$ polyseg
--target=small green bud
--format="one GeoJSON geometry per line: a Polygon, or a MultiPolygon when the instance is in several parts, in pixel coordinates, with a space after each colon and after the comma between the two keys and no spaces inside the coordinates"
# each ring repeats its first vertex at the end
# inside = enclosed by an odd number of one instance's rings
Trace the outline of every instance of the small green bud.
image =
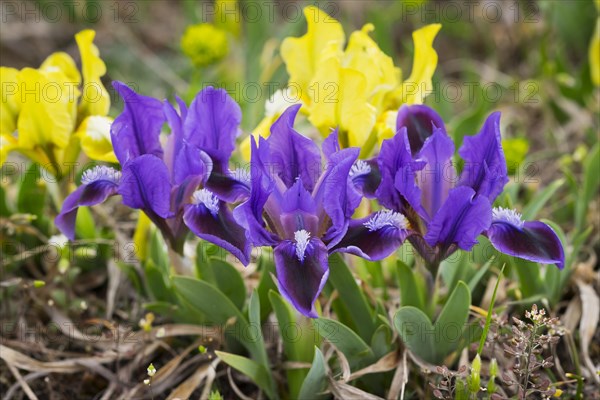
{"type": "Polygon", "coordinates": [[[34,280],[33,285],[35,288],[39,288],[45,286],[45,281],[39,280],[34,280]]]}
{"type": "Polygon", "coordinates": [[[201,354],[205,354],[207,351],[206,347],[202,345],[200,345],[199,344],[198,349],[201,354]]]}
{"type": "Polygon", "coordinates": [[[147,373],[149,377],[153,377],[156,373],[156,370],[152,363],[148,366],[147,371],[147,373]]]}

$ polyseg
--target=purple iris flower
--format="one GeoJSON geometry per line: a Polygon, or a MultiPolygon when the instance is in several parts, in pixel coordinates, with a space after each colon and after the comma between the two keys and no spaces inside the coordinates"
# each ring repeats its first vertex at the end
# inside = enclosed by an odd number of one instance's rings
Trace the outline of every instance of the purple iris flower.
{"type": "Polygon", "coordinates": [[[522,221],[521,215],[512,210],[491,207],[493,203],[508,181],[506,162],[501,145],[500,124],[500,113],[493,113],[488,117],[479,133],[475,136],[465,137],[463,146],[457,151],[464,161],[463,171],[458,175],[452,160],[455,148],[440,116],[432,109],[423,105],[401,106],[397,119],[397,134],[392,138],[384,141],[377,159],[380,183],[375,194],[381,205],[406,215],[412,229],[408,238],[430,267],[436,269],[440,262],[458,249],[471,250],[480,234],[486,235],[497,250],[510,255],[536,262],[556,265],[562,269],[564,265],[564,252],[560,240],[551,227],[539,221],[522,221]]]}
{"type": "Polygon", "coordinates": [[[190,230],[196,235],[229,251],[245,264],[249,263],[250,249],[244,230],[234,219],[228,204],[246,199],[250,192],[249,184],[228,170],[228,162],[233,151],[241,120],[241,109],[224,90],[208,87],[199,93],[188,108],[181,99],[177,99],[179,114],[169,102],[137,94],[123,83],[114,82],[113,86],[124,100],[124,110],[115,120],[111,128],[111,137],[114,151],[121,166],[121,172],[106,166],[98,166],[84,172],[80,186],[66,198],[61,211],[55,221],[58,228],[72,241],[75,236],[75,223],[78,207],[99,204],[111,196],[120,194],[124,204],[132,208],[142,210],[160,230],[172,249],[181,254],[186,236],[190,230]],[[160,140],[161,128],[166,121],[172,130],[163,147],[160,140]]]}
{"type": "Polygon", "coordinates": [[[271,134],[268,139],[259,138],[259,144],[252,140],[251,163],[251,193],[249,199],[234,210],[235,218],[246,230],[249,241],[255,246],[270,246],[274,248],[274,256],[278,285],[283,296],[303,314],[310,317],[317,317],[314,304],[328,277],[328,256],[334,252],[347,252],[372,260],[382,259],[391,254],[404,240],[408,232],[406,218],[399,212],[387,210],[380,211],[360,220],[352,220],[351,216],[361,200],[361,195],[355,188],[368,167],[364,162],[357,162],[359,148],[340,149],[336,131],[324,141],[323,148],[326,164],[323,169],[321,151],[313,141],[294,130],[293,125],[300,106],[290,106],[271,127],[271,134]]]}

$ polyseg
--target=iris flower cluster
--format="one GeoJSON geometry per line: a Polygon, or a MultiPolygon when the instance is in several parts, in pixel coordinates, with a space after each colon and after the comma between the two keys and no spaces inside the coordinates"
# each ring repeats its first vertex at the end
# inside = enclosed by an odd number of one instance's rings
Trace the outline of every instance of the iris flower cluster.
{"type": "Polygon", "coordinates": [[[179,112],[169,103],[140,95],[117,81],[113,86],[124,100],[125,109],[111,127],[112,142],[121,170],[98,166],[84,173],[79,188],[67,198],[55,223],[69,239],[75,238],[75,220],[78,207],[99,204],[114,195],[121,195],[124,205],[143,211],[161,231],[173,250],[181,252],[189,232],[229,251],[244,264],[249,264],[251,247],[270,246],[273,250],[278,284],[282,295],[304,315],[316,318],[315,302],[328,278],[328,256],[336,252],[350,253],[371,260],[380,260],[391,255],[408,239],[429,265],[435,266],[458,249],[469,251],[483,233],[500,252],[542,263],[564,266],[564,254],[559,238],[549,226],[539,221],[522,221],[518,212],[491,206],[508,180],[505,160],[500,141],[499,113],[491,114],[478,135],[467,137],[458,152],[465,162],[460,175],[453,166],[454,146],[440,117],[430,108],[422,105],[402,106],[398,113],[395,136],[383,142],[377,157],[367,160],[359,160],[360,148],[340,146],[337,129],[332,131],[319,148],[315,142],[294,129],[294,123],[301,106],[291,106],[272,124],[268,138],[251,139],[250,175],[229,170],[229,159],[235,148],[241,117],[240,107],[224,91],[209,87],[200,92],[189,106],[177,98],[179,112]],[[382,207],[363,218],[352,218],[363,198],[375,200],[382,207]],[[160,136],[165,121],[172,131],[163,145],[160,136]]]}

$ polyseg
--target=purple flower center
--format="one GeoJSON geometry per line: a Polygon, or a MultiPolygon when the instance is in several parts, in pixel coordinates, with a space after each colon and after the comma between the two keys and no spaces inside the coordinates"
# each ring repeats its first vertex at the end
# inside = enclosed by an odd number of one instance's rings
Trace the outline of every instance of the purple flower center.
{"type": "Polygon", "coordinates": [[[522,230],[524,223],[522,219],[522,215],[514,210],[501,207],[495,207],[492,212],[493,214],[493,222],[505,222],[510,224],[522,230]]]}
{"type": "Polygon", "coordinates": [[[366,162],[362,160],[357,160],[352,166],[350,171],[349,174],[350,178],[357,176],[365,175],[370,173],[371,169],[370,165],[366,162]]]}
{"type": "Polygon", "coordinates": [[[116,184],[118,184],[121,177],[121,172],[109,167],[101,165],[88,170],[84,171],[81,179],[81,183],[87,185],[97,181],[104,180],[110,181],[116,184]]]}
{"type": "Polygon", "coordinates": [[[303,229],[295,232],[294,236],[296,244],[296,255],[301,262],[303,262],[305,257],[306,250],[310,240],[310,233],[303,229]]]}
{"type": "Polygon", "coordinates": [[[192,196],[192,203],[196,205],[202,204],[210,211],[213,216],[216,216],[219,210],[219,201],[217,197],[210,191],[206,189],[201,189],[194,192],[192,196]]]}
{"type": "Polygon", "coordinates": [[[378,212],[366,222],[364,224],[371,232],[376,231],[383,228],[388,226],[403,230],[407,230],[409,224],[406,218],[403,214],[390,210],[384,210],[378,212]]]}

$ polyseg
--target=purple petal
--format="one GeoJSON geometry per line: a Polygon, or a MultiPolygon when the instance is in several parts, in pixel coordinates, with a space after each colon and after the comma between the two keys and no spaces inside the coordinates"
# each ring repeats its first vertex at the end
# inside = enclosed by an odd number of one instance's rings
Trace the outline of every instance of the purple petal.
{"type": "Polygon", "coordinates": [[[432,135],[435,128],[441,129],[445,135],[446,131],[442,118],[430,107],[423,105],[404,105],[399,108],[396,124],[397,132],[405,127],[412,154],[415,155],[421,150],[427,138],[432,135]]]}
{"type": "Polygon", "coordinates": [[[163,109],[167,122],[171,129],[171,133],[168,137],[164,150],[164,161],[174,179],[174,162],[180,151],[180,149],[183,144],[183,120],[179,113],[175,109],[168,101],[164,101],[163,109]]]}
{"type": "Polygon", "coordinates": [[[289,107],[273,124],[271,128],[271,134],[267,140],[270,146],[271,153],[269,165],[281,178],[283,182],[287,187],[291,187],[294,183],[297,177],[301,177],[307,190],[312,191],[315,185],[316,179],[321,174],[321,160],[320,151],[316,144],[310,139],[295,131],[293,127],[295,119],[301,105],[295,105],[289,107]]]}
{"type": "Polygon", "coordinates": [[[254,138],[251,138],[251,190],[249,199],[237,207],[233,212],[235,219],[240,225],[246,229],[247,236],[252,245],[257,246],[271,246],[276,245],[279,241],[278,237],[267,230],[263,217],[265,206],[274,190],[274,183],[271,177],[267,172],[263,160],[268,157],[269,149],[269,145],[264,139],[260,138],[260,147],[258,147],[254,138]]]}
{"type": "Polygon", "coordinates": [[[316,318],[317,314],[314,308],[314,304],[327,280],[329,274],[327,249],[321,240],[313,238],[307,242],[303,260],[298,257],[297,243],[287,240],[276,246],[274,250],[274,257],[279,289],[283,297],[287,299],[297,310],[307,317],[316,318]]]}
{"type": "Polygon", "coordinates": [[[173,170],[174,184],[181,184],[187,177],[198,176],[202,177],[202,182],[206,182],[213,170],[214,165],[210,156],[202,150],[194,145],[183,143],[179,148],[179,152],[174,159],[173,170]]]}
{"type": "Polygon", "coordinates": [[[408,223],[402,214],[387,210],[389,211],[381,211],[359,220],[352,220],[349,225],[348,230],[342,240],[332,249],[335,251],[344,252],[356,255],[372,261],[381,260],[394,253],[409,235],[408,223]]]}
{"type": "MultiPolygon", "coordinates": [[[[250,180],[243,176],[237,176],[229,171],[223,172],[213,171],[209,176],[208,181],[204,185],[222,199],[229,203],[233,203],[246,200],[250,194],[250,180]]],[[[241,170],[242,174],[237,174],[239,175],[250,174],[241,170]]]]}
{"type": "Polygon", "coordinates": [[[429,224],[425,239],[430,246],[440,245],[446,249],[450,248],[454,244],[460,248],[468,251],[477,243],[476,238],[490,226],[492,214],[491,206],[487,198],[480,196],[475,196],[475,192],[470,187],[458,187],[451,190],[447,199],[429,224]]]}
{"type": "Polygon", "coordinates": [[[123,203],[129,207],[137,209],[142,209],[152,219],[154,215],[163,218],[167,218],[171,217],[170,204],[171,185],[169,179],[169,174],[166,166],[162,160],[152,155],[143,155],[127,163],[123,169],[123,174],[119,191],[123,198],[123,203]]]}
{"type": "Polygon", "coordinates": [[[563,247],[560,240],[557,235],[551,227],[539,221],[529,221],[516,225],[508,221],[494,219],[486,234],[495,248],[501,252],[516,257],[535,262],[546,264],[556,264],[561,270],[564,266],[565,257],[563,247]]]}
{"type": "Polygon", "coordinates": [[[377,159],[372,159],[368,160],[357,160],[352,167],[349,174],[351,180],[354,186],[362,196],[371,199],[376,198],[375,194],[381,182],[381,175],[377,161],[377,159]]]}
{"type": "Polygon", "coordinates": [[[165,120],[162,102],[156,99],[138,94],[123,83],[116,81],[112,85],[124,100],[124,110],[114,121],[111,127],[111,139],[115,154],[122,167],[130,160],[145,154],[150,154],[162,159],[163,151],[159,139],[161,128],[165,120]]]}
{"type": "Polygon", "coordinates": [[[79,207],[84,206],[91,206],[102,203],[109,197],[117,193],[118,187],[120,181],[121,173],[111,168],[103,166],[97,166],[90,170],[85,171],[82,177],[82,185],[80,186],[64,200],[62,208],[60,212],[55,219],[55,226],[70,240],[75,240],[75,229],[77,212],[79,207]]]}
{"type": "Polygon", "coordinates": [[[331,132],[329,136],[323,141],[322,146],[322,150],[326,160],[329,161],[331,155],[341,150],[338,138],[338,128],[331,132]]]}
{"type": "Polygon", "coordinates": [[[321,223],[327,223],[327,216],[331,221],[323,240],[331,247],[341,240],[347,229],[349,220],[361,201],[361,196],[354,187],[349,177],[350,171],[359,154],[359,148],[347,148],[331,155],[327,168],[320,178],[315,189],[315,199],[317,203],[317,207],[326,215],[321,214],[321,223]]]}
{"type": "Polygon", "coordinates": [[[426,161],[425,167],[417,173],[417,181],[422,193],[422,197],[421,204],[426,212],[429,220],[435,215],[448,196],[449,191],[456,184],[456,174],[455,169],[452,163],[452,157],[454,153],[454,144],[451,138],[444,132],[440,129],[435,129],[432,135],[427,138],[418,156],[420,160],[426,161]]]}
{"type": "Polygon", "coordinates": [[[507,167],[501,143],[500,122],[500,112],[495,112],[488,117],[483,126],[479,134],[464,138],[464,142],[459,151],[460,156],[466,161],[459,181],[459,185],[464,186],[468,186],[474,189],[477,195],[486,196],[491,203],[502,191],[506,183],[508,182],[507,167]]]}
{"type": "Polygon", "coordinates": [[[216,162],[226,165],[235,147],[235,142],[238,135],[242,116],[240,107],[227,93],[225,89],[216,89],[208,86],[197,95],[191,104],[184,122],[184,134],[187,141],[206,152],[216,162]]]}
{"type": "Polygon", "coordinates": [[[301,179],[298,179],[294,185],[283,194],[280,199],[280,205],[281,215],[269,216],[273,219],[279,219],[284,236],[289,239],[293,238],[296,231],[305,230],[314,236],[319,234],[318,226],[319,222],[316,204],[310,193],[305,188],[301,179]]]}
{"type": "Polygon", "coordinates": [[[407,203],[415,209],[422,216],[426,215],[421,206],[421,192],[416,183],[416,171],[423,168],[424,162],[414,162],[411,153],[405,126],[393,137],[383,141],[378,159],[378,164],[381,177],[381,182],[375,194],[380,203],[386,208],[397,211],[402,212],[406,211],[407,203]]]}
{"type": "Polygon", "coordinates": [[[249,242],[246,240],[246,236],[244,228],[237,224],[231,212],[223,201],[218,201],[218,209],[214,214],[204,203],[192,204],[186,205],[183,219],[185,223],[195,235],[216,245],[228,251],[236,257],[241,262],[245,265],[249,264],[251,250],[249,242]]]}

